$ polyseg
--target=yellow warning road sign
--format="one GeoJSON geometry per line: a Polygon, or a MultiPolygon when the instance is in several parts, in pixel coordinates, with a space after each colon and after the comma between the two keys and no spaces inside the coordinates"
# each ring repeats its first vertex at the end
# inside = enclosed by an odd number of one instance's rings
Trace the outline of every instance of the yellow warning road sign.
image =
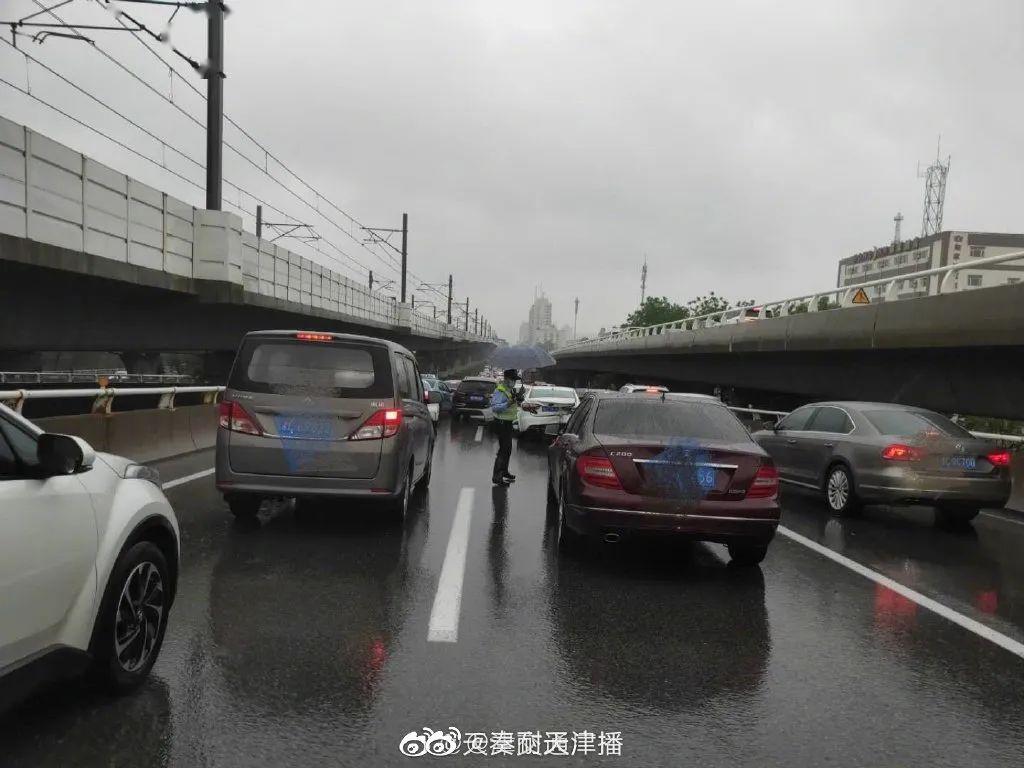
{"type": "Polygon", "coordinates": [[[870,304],[870,299],[867,294],[863,288],[859,288],[854,295],[851,301],[852,304],[870,304]]]}

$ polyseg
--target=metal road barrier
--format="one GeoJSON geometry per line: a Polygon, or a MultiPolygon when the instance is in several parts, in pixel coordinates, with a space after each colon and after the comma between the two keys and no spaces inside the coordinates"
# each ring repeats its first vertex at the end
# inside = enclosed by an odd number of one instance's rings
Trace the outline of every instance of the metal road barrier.
{"type": "MultiPolygon", "coordinates": [[[[970,431],[973,436],[984,439],[987,439],[1016,444],[1024,444],[1024,436],[976,431],[970,431]]],[[[790,412],[784,411],[761,409],[750,407],[727,406],[725,407],[734,412],[743,413],[754,415],[768,415],[780,418],[787,416],[790,412]]]]}
{"type": "Polygon", "coordinates": [[[84,384],[96,383],[103,378],[109,383],[169,385],[187,385],[196,377],[186,374],[130,374],[122,369],[75,369],[67,371],[0,371],[0,384],[16,385],[21,384],[84,384]]]}
{"type": "MultiPolygon", "coordinates": [[[[900,298],[898,293],[901,282],[917,278],[944,275],[936,295],[952,293],[957,274],[964,270],[974,269],[1024,258],[1024,250],[1005,254],[962,261],[942,267],[928,269],[797,296],[779,301],[761,303],[757,318],[743,321],[747,322],[808,312],[815,312],[871,305],[855,301],[857,294],[868,287],[887,286],[881,302],[905,301],[923,297],[900,298]],[[819,304],[824,298],[827,307],[820,309],[819,304]]],[[[720,326],[724,314],[744,308],[732,307],[726,309],[674,321],[648,326],[623,328],[588,340],[575,342],[553,351],[554,355],[564,351],[596,347],[606,342],[655,335],[676,330],[690,331],[720,326]]]]}
{"type": "Polygon", "coordinates": [[[114,397],[160,395],[158,409],[173,409],[175,396],[179,394],[204,394],[203,404],[211,404],[216,402],[217,395],[226,389],[222,386],[174,386],[170,387],[113,387],[88,389],[14,390],[0,390],[0,401],[17,412],[21,413],[26,400],[65,399],[93,398],[91,413],[111,413],[111,407],[114,397]]]}

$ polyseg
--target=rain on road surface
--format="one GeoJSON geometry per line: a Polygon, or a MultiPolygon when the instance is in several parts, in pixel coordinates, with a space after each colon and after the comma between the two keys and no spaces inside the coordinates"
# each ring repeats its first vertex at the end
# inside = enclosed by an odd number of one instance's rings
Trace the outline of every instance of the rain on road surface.
{"type": "MultiPolygon", "coordinates": [[[[760,571],[727,568],[723,547],[618,544],[583,560],[558,556],[545,512],[546,450],[538,443],[520,443],[512,461],[519,481],[506,491],[489,485],[494,439],[474,424],[440,424],[432,484],[403,529],[381,527],[368,510],[302,517],[287,503],[264,506],[259,527],[236,525],[214,488],[209,450],[160,464],[165,482],[204,473],[167,489],[183,528],[183,571],[163,650],[151,678],[136,694],[112,700],[71,684],[45,691],[0,721],[0,764],[4,766],[281,766],[439,764],[524,765],[879,766],[1019,766],[1024,764],[1024,658],[786,536],[777,537],[760,571]],[[453,727],[465,732],[622,732],[622,755],[406,757],[397,748],[409,731],[453,727]],[[450,566],[458,628],[454,642],[430,642],[427,635],[460,499],[466,497],[465,571],[450,566]]],[[[831,519],[815,498],[787,493],[782,523],[791,530],[924,595],[1018,648],[1024,632],[1024,523],[997,513],[985,513],[966,534],[934,529],[930,511],[870,507],[861,519],[831,519]]]]}

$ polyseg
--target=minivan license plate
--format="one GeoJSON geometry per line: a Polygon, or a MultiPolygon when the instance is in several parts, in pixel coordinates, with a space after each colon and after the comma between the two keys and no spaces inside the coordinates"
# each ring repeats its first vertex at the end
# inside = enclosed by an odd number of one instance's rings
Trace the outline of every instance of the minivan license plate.
{"type": "Polygon", "coordinates": [[[961,469],[972,470],[976,469],[977,462],[976,457],[970,456],[945,456],[942,461],[943,468],[950,469],[961,469]]]}

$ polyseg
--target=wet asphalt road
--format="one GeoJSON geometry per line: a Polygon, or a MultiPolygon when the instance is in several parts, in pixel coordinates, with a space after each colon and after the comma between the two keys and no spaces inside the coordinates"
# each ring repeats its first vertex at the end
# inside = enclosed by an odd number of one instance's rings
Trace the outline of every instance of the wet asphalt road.
{"type": "MultiPolygon", "coordinates": [[[[488,481],[494,446],[489,433],[476,442],[476,425],[441,422],[431,489],[402,531],[379,526],[368,509],[305,519],[283,502],[264,509],[256,529],[234,524],[208,476],[169,490],[183,528],[183,569],[164,649],[147,686],[117,701],[68,684],[43,692],[0,721],[0,766],[300,766],[416,764],[702,766],[1024,766],[1024,660],[788,538],[777,537],[762,568],[745,572],[726,567],[724,549],[714,545],[604,547],[584,561],[557,556],[545,512],[546,451],[538,444],[519,444],[512,462],[520,480],[509,490],[493,490],[488,481]],[[425,727],[471,731],[622,731],[622,756],[473,757],[404,757],[397,748],[405,733],[425,727]],[[427,628],[460,490],[475,486],[457,643],[427,642],[427,628]]],[[[1024,522],[987,513],[966,534],[937,530],[930,511],[870,507],[862,519],[834,519],[811,496],[785,495],[785,526],[1024,643],[1024,522]]],[[[212,467],[212,454],[204,452],[161,464],[165,481],[212,467]]]]}

